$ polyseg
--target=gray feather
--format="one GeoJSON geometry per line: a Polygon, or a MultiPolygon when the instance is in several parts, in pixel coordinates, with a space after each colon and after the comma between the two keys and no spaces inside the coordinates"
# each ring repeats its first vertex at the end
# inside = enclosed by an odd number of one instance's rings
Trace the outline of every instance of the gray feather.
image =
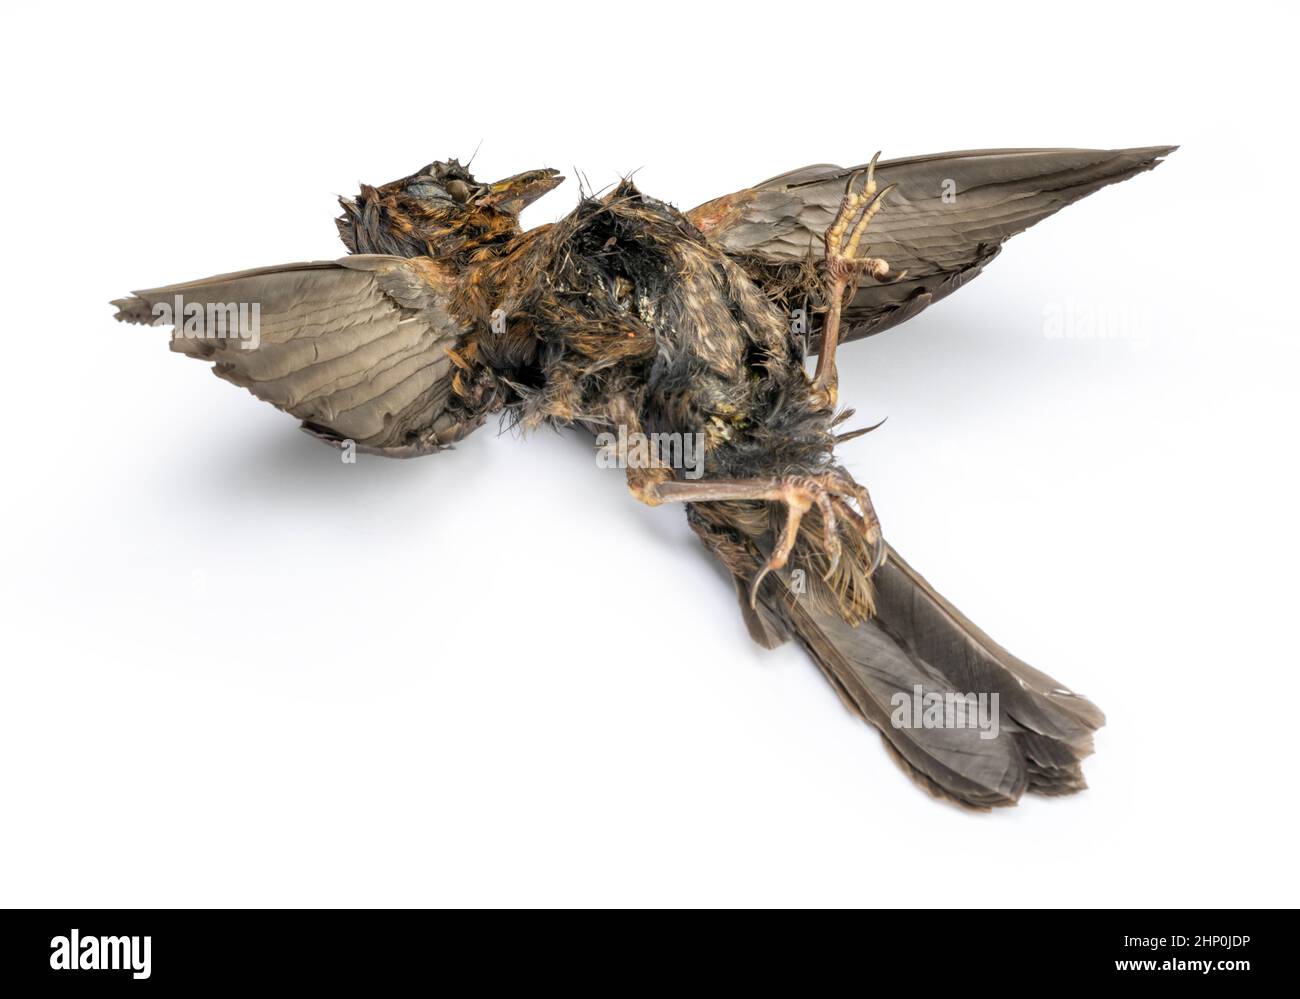
{"type": "MultiPolygon", "coordinates": [[[[982,271],[1007,239],[1104,186],[1119,182],[1157,166],[1175,145],[1116,150],[1056,149],[1013,149],[954,152],[880,162],[876,172],[880,185],[896,184],[869,230],[870,254],[887,260],[894,275],[906,271],[906,277],[891,284],[864,281],[844,311],[844,340],[857,339],[895,326],[956,290],[982,271]]],[[[795,170],[694,209],[689,215],[708,237],[744,263],[761,284],[775,285],[773,268],[791,270],[824,256],[823,236],[834,217],[854,168],[820,165],[795,170]]],[[[788,297],[818,299],[819,289],[803,285],[788,297]]]]}
{"type": "Polygon", "coordinates": [[[1049,795],[1073,793],[1086,787],[1080,762],[1093,751],[1093,731],[1105,723],[1097,706],[1008,653],[945,600],[890,548],[888,559],[872,578],[876,591],[876,616],[856,627],[779,587],[769,591],[764,602],[770,613],[781,615],[848,706],[880,730],[891,753],[918,782],[937,795],[977,809],[1014,804],[1025,791],[1049,795]],[[918,689],[924,695],[998,695],[997,738],[974,727],[895,726],[896,698],[913,699],[918,689]]]}
{"type": "Polygon", "coordinates": [[[453,367],[447,352],[467,332],[445,309],[452,279],[430,260],[356,254],[335,262],[312,262],[257,269],[143,291],[114,302],[120,321],[154,324],[154,306],[175,303],[257,303],[261,323],[255,350],[251,340],[172,337],[171,350],[214,363],[214,373],[304,421],[304,428],[333,444],[352,439],[361,450],[401,457],[437,451],[477,427],[448,408],[453,367]]]}

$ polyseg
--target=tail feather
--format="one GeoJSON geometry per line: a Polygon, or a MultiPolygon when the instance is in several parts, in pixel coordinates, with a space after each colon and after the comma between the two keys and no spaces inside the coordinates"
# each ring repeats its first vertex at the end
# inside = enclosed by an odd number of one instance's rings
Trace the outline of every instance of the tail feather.
{"type": "Polygon", "coordinates": [[[887,562],[875,573],[877,616],[854,627],[845,623],[835,612],[794,597],[783,579],[764,592],[766,610],[786,622],[848,705],[879,729],[891,754],[923,787],[940,796],[977,809],[1014,804],[1026,791],[1047,795],[1071,794],[1086,787],[1080,762],[1093,751],[1092,731],[1104,724],[1104,716],[1092,703],[1008,653],[957,611],[891,549],[887,562]],[[984,728],[972,723],[926,725],[909,710],[919,704],[944,704],[954,697],[985,696],[990,707],[997,694],[997,708],[984,728]]]}

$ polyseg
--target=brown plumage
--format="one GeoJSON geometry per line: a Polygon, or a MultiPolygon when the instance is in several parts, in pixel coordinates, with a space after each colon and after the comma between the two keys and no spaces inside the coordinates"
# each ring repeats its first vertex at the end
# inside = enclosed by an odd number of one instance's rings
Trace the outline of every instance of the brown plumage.
{"type": "Polygon", "coordinates": [[[1084,787],[1080,764],[1103,717],[1093,705],[1006,653],[940,597],[884,543],[868,494],[834,459],[841,421],[834,357],[837,342],[881,329],[914,314],[979,272],[1007,237],[1099,187],[1151,167],[1169,148],[1123,151],[996,151],[888,162],[851,171],[809,167],[683,214],[624,182],[604,197],[586,197],[563,221],[522,233],[517,212],[561,180],[547,169],[483,185],[456,161],[433,163],[411,176],[344,200],[338,230],[352,255],[336,262],[287,265],[143,292],[117,302],[119,319],[149,323],[170,302],[261,303],[260,340],[177,334],[172,349],[214,362],[218,374],[296,416],[317,437],[397,457],[436,452],[498,414],[527,428],[549,422],[653,443],[698,441],[697,463],[638,461],[630,450],[617,450],[634,496],[650,504],[683,502],[692,528],[733,574],[746,622],[754,638],[769,648],[793,637],[803,644],[849,706],[880,728],[897,760],[927,789],[973,808],[1014,803],[1025,790],[1057,795],[1084,787]],[[901,720],[904,704],[991,697],[987,726],[901,720]],[[789,313],[806,307],[819,348],[817,371],[810,376],[789,313]]]}

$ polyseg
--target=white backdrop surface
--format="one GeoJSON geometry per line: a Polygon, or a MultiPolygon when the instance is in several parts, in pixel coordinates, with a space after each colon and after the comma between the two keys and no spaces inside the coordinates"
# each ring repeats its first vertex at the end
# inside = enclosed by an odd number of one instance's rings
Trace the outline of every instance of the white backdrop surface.
{"type": "Polygon", "coordinates": [[[1294,680],[1297,323],[1292,295],[1295,238],[1294,11],[1280,5],[1159,5],[891,7],[883,4],[386,5],[231,5],[205,10],[168,4],[3,10],[5,355],[0,715],[0,905],[1278,905],[1296,903],[1294,680]],[[334,196],[476,148],[480,177],[554,165],[571,180],[526,212],[530,225],[560,217],[576,199],[575,166],[598,188],[635,169],[638,186],[685,208],[800,164],[984,147],[1183,145],[1158,170],[1097,194],[1013,240],[981,279],[908,325],[841,352],[841,397],[883,428],[843,449],[899,551],[997,640],[1099,703],[1108,715],[1082,796],[972,816],[918,793],[794,646],[767,653],[748,641],[730,588],[673,508],[642,509],[577,434],[476,434],[453,452],[416,461],[345,464],[280,414],[167,351],[163,332],[117,325],[106,302],[133,289],[258,265],[337,256],[334,196]],[[1075,336],[1046,336],[1051,314],[1073,318],[1075,336]],[[1101,320],[1120,336],[1086,335],[1101,320]]]}

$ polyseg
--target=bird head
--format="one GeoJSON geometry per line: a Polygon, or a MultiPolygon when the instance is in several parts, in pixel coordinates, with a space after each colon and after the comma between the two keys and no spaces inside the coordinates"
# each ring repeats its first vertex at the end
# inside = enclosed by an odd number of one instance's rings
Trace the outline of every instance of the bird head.
{"type": "Polygon", "coordinates": [[[522,209],[560,184],[565,178],[553,169],[530,170],[490,184],[477,181],[467,167],[454,160],[433,162],[409,176],[375,188],[365,184],[356,198],[339,198],[344,213],[336,221],[342,240],[352,253],[380,253],[465,260],[498,246],[520,231],[518,216],[522,209]]]}

